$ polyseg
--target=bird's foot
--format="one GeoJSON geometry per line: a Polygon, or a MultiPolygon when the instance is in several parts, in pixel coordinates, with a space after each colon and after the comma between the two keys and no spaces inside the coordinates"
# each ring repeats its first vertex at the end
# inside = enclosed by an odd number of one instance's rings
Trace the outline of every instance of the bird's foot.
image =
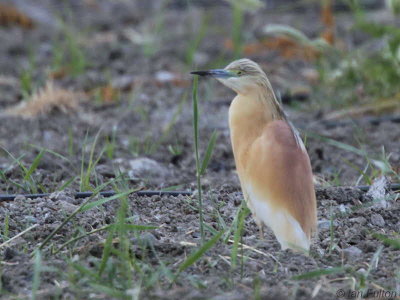
{"type": "Polygon", "coordinates": [[[259,231],[260,239],[264,239],[264,232],[262,223],[261,222],[257,224],[259,228],[259,231]]]}

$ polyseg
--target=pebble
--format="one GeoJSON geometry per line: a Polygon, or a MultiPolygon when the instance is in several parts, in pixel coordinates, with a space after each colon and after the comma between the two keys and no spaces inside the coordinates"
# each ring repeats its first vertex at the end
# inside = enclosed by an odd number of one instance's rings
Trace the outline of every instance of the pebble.
{"type": "Polygon", "coordinates": [[[149,248],[153,247],[157,241],[156,237],[151,233],[145,233],[140,236],[140,239],[144,246],[148,247],[149,248]]]}
{"type": "Polygon", "coordinates": [[[61,210],[65,212],[70,213],[74,212],[77,208],[78,206],[65,201],[59,201],[58,204],[61,210]]]}
{"type": "Polygon", "coordinates": [[[368,274],[367,273],[367,272],[364,268],[360,268],[358,271],[358,273],[360,273],[364,275],[368,274]]]}
{"type": "Polygon", "coordinates": [[[130,170],[128,173],[131,179],[137,179],[142,178],[147,179],[148,177],[152,178],[158,178],[167,176],[168,172],[168,170],[163,166],[156,161],[148,158],[143,157],[145,158],[140,158],[134,159],[129,161],[130,170]]]}
{"type": "Polygon", "coordinates": [[[330,227],[330,220],[323,219],[323,220],[318,221],[318,229],[320,230],[325,229],[329,229],[330,227]]]}
{"type": "MultiPolygon", "coordinates": [[[[327,219],[322,219],[318,221],[318,229],[323,230],[330,229],[331,223],[331,221],[327,219]]],[[[333,227],[339,226],[338,225],[338,223],[335,219],[333,222],[333,227]]]]}
{"type": "Polygon", "coordinates": [[[351,218],[350,221],[354,223],[358,223],[358,224],[362,225],[366,224],[367,220],[363,217],[354,217],[356,218],[351,218]]]}
{"type": "Polygon", "coordinates": [[[371,215],[371,222],[372,224],[380,227],[384,227],[385,226],[385,222],[383,218],[380,214],[376,214],[376,213],[371,215]]]}
{"type": "Polygon", "coordinates": [[[177,77],[172,73],[168,71],[162,70],[160,71],[158,71],[155,75],[156,80],[160,82],[168,82],[173,80],[177,77]]]}
{"type": "Polygon", "coordinates": [[[134,77],[131,75],[122,75],[112,80],[111,84],[113,88],[125,90],[130,90],[128,89],[132,88],[134,81],[134,77]]]}
{"type": "Polygon", "coordinates": [[[3,254],[3,258],[5,261],[9,261],[13,259],[14,257],[18,256],[18,252],[15,250],[9,247],[6,247],[3,254]]]}
{"type": "Polygon", "coordinates": [[[362,254],[362,250],[358,248],[355,246],[351,246],[343,250],[343,252],[344,256],[350,259],[360,257],[362,254]]]}
{"type": "Polygon", "coordinates": [[[27,198],[23,195],[18,195],[14,198],[14,202],[23,201],[27,200],[25,199],[27,198]]]}

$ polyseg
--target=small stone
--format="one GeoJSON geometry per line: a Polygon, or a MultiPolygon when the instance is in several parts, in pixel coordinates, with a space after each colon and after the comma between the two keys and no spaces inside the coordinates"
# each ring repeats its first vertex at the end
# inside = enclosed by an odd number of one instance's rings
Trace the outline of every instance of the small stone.
{"type": "Polygon", "coordinates": [[[78,206],[65,201],[59,201],[58,204],[61,210],[65,212],[70,213],[74,212],[77,208],[78,206]]]}
{"type": "Polygon", "coordinates": [[[128,173],[132,180],[142,179],[158,179],[166,177],[168,174],[168,170],[163,166],[154,160],[145,157],[143,158],[139,158],[128,161],[131,169],[128,173]]]}
{"type": "Polygon", "coordinates": [[[196,238],[194,239],[200,238],[200,234],[197,232],[195,231],[191,233],[192,238],[196,238]]]}
{"type": "Polygon", "coordinates": [[[140,239],[143,244],[142,245],[148,248],[152,248],[155,244],[157,241],[156,237],[153,234],[149,233],[145,233],[141,235],[140,239]]]}
{"type": "Polygon", "coordinates": [[[396,223],[394,230],[397,232],[400,232],[400,221],[398,223],[397,221],[397,225],[396,223]]]}
{"type": "Polygon", "coordinates": [[[388,203],[386,200],[386,196],[389,189],[390,183],[390,182],[386,176],[381,176],[373,182],[373,183],[366,194],[368,196],[372,197],[373,201],[377,201],[373,206],[373,207],[382,208],[388,208],[388,203]]]}
{"type": "Polygon", "coordinates": [[[27,198],[23,195],[18,195],[14,198],[14,202],[23,201],[27,200],[25,199],[27,198]]]}
{"type": "Polygon", "coordinates": [[[101,164],[103,165],[97,165],[96,168],[95,167],[97,173],[102,175],[110,177],[115,175],[115,171],[110,165],[106,164],[101,164]]]}
{"type": "Polygon", "coordinates": [[[131,75],[122,75],[112,80],[111,85],[112,87],[116,89],[127,90],[131,89],[134,83],[134,77],[131,75]]]}
{"type": "Polygon", "coordinates": [[[175,79],[175,75],[169,71],[161,70],[162,71],[158,71],[155,75],[156,80],[160,82],[169,82],[175,79]]]}
{"type": "Polygon", "coordinates": [[[262,269],[262,265],[256,261],[252,261],[254,260],[250,261],[247,264],[252,271],[254,272],[258,272],[262,269]]]}
{"type": "Polygon", "coordinates": [[[3,258],[5,261],[9,261],[13,259],[16,256],[18,256],[18,252],[15,250],[11,248],[7,247],[4,251],[3,258]]]}
{"type": "Polygon", "coordinates": [[[362,254],[362,250],[354,246],[351,246],[343,250],[344,256],[350,259],[358,257],[362,254]]]}
{"type": "Polygon", "coordinates": [[[368,274],[367,273],[367,272],[364,268],[360,268],[358,271],[358,273],[360,273],[364,275],[368,274]]]}
{"type": "Polygon", "coordinates": [[[54,201],[58,200],[63,197],[65,196],[65,192],[61,191],[58,191],[51,193],[49,197],[49,199],[54,201]]]}
{"type": "Polygon", "coordinates": [[[316,69],[312,68],[305,68],[300,71],[301,75],[310,82],[314,84],[318,83],[318,82],[320,78],[319,72],[316,69]]]}
{"type": "MultiPolygon", "coordinates": [[[[319,221],[318,222],[318,229],[323,230],[330,229],[331,225],[331,221],[327,219],[323,219],[319,221]]],[[[338,223],[335,219],[333,222],[333,227],[339,226],[338,225],[338,223]]]]}
{"type": "Polygon", "coordinates": [[[351,218],[350,221],[354,223],[360,224],[361,225],[365,225],[367,221],[364,217],[354,217],[356,218],[351,218]]]}
{"type": "Polygon", "coordinates": [[[323,220],[318,221],[318,228],[319,230],[328,229],[330,228],[330,222],[331,224],[330,220],[323,219],[323,220]]]}
{"type": "Polygon", "coordinates": [[[380,214],[375,214],[377,213],[373,214],[372,214],[371,218],[371,222],[374,226],[375,225],[379,227],[383,227],[385,226],[385,222],[383,218],[380,214]]]}
{"type": "Polygon", "coordinates": [[[340,204],[339,209],[340,212],[342,213],[346,213],[346,207],[342,204],[340,204]]]}

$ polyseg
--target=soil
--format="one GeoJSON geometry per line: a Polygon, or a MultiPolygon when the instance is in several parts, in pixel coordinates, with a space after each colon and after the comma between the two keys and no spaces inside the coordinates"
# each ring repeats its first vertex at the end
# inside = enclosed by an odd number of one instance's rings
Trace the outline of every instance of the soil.
{"type": "MultiPolygon", "coordinates": [[[[25,101],[19,79],[25,70],[32,68],[32,81],[39,86],[44,84],[54,62],[52,53],[64,31],[57,18],[61,16],[80,33],[79,44],[88,62],[84,72],[73,76],[68,74],[53,80],[57,86],[88,94],[80,103],[79,109],[67,113],[57,110],[29,119],[1,114],[0,121],[0,167],[6,178],[0,177],[0,193],[19,194],[31,192],[21,169],[7,151],[29,168],[42,147],[51,150],[45,153],[32,176],[42,192],[56,191],[72,178],[80,175],[82,151],[87,161],[96,135],[100,132],[95,153],[95,158],[107,142],[115,138],[113,153],[100,157],[91,183],[95,186],[114,178],[118,169],[127,174],[130,186],[151,189],[175,188],[195,191],[195,162],[193,152],[193,141],[190,69],[204,68],[217,62],[226,63],[231,51],[224,46],[230,31],[231,18],[228,4],[223,1],[199,1],[192,5],[182,1],[170,1],[163,7],[160,1],[51,1],[43,0],[30,4],[26,1],[15,1],[18,8],[33,18],[36,26],[30,30],[14,26],[0,28],[0,76],[15,81],[0,84],[0,110],[25,101]],[[206,12],[209,16],[209,28],[194,57],[193,67],[186,64],[185,57],[189,41],[194,38],[206,12]],[[99,101],[90,91],[107,86],[119,91],[116,100],[99,101]],[[135,35],[149,32],[157,41],[149,47],[156,49],[154,54],[146,54],[145,46],[132,41],[135,35]],[[162,28],[157,28],[161,13],[163,18],[162,28]],[[52,153],[60,153],[65,159],[52,153]]],[[[232,244],[220,242],[181,275],[180,279],[172,287],[167,280],[141,291],[141,299],[253,299],[258,286],[261,299],[310,299],[313,293],[317,293],[317,299],[335,299],[338,289],[353,290],[363,281],[372,289],[399,290],[400,249],[383,245],[374,233],[397,237],[400,230],[400,202],[395,194],[390,194],[386,205],[370,205],[374,199],[352,185],[370,184],[368,176],[360,177],[368,162],[367,157],[339,148],[310,136],[306,144],[314,173],[320,184],[316,187],[319,227],[309,257],[288,250],[282,251],[273,234],[267,229],[262,240],[251,216],[246,219],[242,242],[251,248],[242,250],[245,258],[239,271],[231,271],[229,262],[232,244]],[[318,269],[326,269],[342,266],[348,271],[309,279],[293,280],[294,276],[318,269]],[[376,264],[372,268],[374,253],[382,251],[376,264]]],[[[15,294],[24,299],[30,295],[33,275],[33,263],[30,253],[85,199],[74,199],[72,194],[80,188],[78,178],[64,190],[45,198],[30,199],[20,195],[14,201],[0,203],[0,243],[4,242],[5,223],[8,219],[8,237],[14,236],[30,226],[37,224],[35,228],[1,248],[1,286],[4,300],[15,294]]],[[[174,270],[200,244],[199,221],[196,197],[140,196],[129,195],[129,213],[135,224],[156,225],[160,228],[130,237],[136,259],[146,259],[156,266],[162,261],[174,270]]],[[[200,79],[200,148],[205,149],[211,133],[217,129],[218,137],[212,159],[203,180],[205,222],[216,230],[221,230],[218,214],[229,227],[240,207],[241,195],[230,143],[227,113],[233,93],[215,82],[200,79]]],[[[300,109],[301,105],[285,106],[293,123],[304,132],[312,132],[364,150],[373,158],[384,150],[395,169],[400,165],[399,123],[388,121],[372,124],[366,116],[334,127],[321,121],[325,112],[300,109]]],[[[62,270],[69,267],[64,257],[76,255],[87,258],[87,267],[101,258],[105,233],[101,231],[81,240],[74,245],[74,249],[54,255],[49,250],[43,253],[43,262],[47,269],[41,274],[40,299],[52,299],[61,295],[64,300],[89,296],[70,288],[62,270]]],[[[269,23],[291,24],[311,36],[316,36],[322,25],[311,26],[307,20],[318,18],[318,10],[312,6],[301,9],[285,10],[278,0],[266,7],[245,15],[245,30],[250,40],[260,35],[262,27],[269,23]]],[[[276,91],[284,94],[293,85],[310,86],[302,71],[312,67],[312,63],[282,58],[272,50],[249,56],[262,65],[276,91]]],[[[120,203],[108,202],[101,207],[79,214],[52,239],[53,248],[57,248],[81,231],[88,231],[113,223],[120,203]]],[[[341,11],[337,24],[345,42],[352,38],[350,16],[341,11]]],[[[370,177],[379,175],[369,167],[366,172],[370,177]]]]}

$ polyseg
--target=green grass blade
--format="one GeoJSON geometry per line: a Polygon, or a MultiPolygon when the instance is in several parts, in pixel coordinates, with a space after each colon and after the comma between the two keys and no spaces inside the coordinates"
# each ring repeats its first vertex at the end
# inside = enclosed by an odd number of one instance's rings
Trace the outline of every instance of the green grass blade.
{"type": "Polygon", "coordinates": [[[93,208],[101,205],[113,200],[123,197],[127,196],[132,193],[138,190],[139,189],[132,189],[126,192],[119,193],[115,195],[92,202],[88,203],[81,207],[80,211],[78,212],[84,212],[93,208]]]}
{"type": "Polygon", "coordinates": [[[310,45],[311,41],[304,33],[297,29],[293,27],[287,25],[273,24],[269,24],[263,28],[263,32],[268,35],[272,34],[275,35],[283,35],[289,37],[298,42],[305,45],[310,45]]]}
{"type": "MultiPolygon", "coordinates": [[[[123,224],[118,226],[121,226],[124,230],[128,231],[132,231],[149,230],[154,230],[159,228],[159,226],[144,225],[128,224],[123,224]]],[[[110,226],[116,226],[114,224],[110,226]]]]}
{"type": "Polygon", "coordinates": [[[92,196],[90,197],[84,202],[72,213],[56,228],[49,234],[46,238],[38,247],[38,249],[43,249],[46,244],[50,241],[59,230],[63,227],[74,217],[79,213],[80,213],[82,208],[92,200],[100,191],[102,189],[109,184],[110,184],[116,181],[120,177],[117,177],[101,185],[94,190],[92,196]]]}
{"type": "MultiPolygon", "coordinates": [[[[71,239],[66,242],[59,247],[58,250],[53,253],[54,255],[58,253],[64,248],[70,244],[75,242],[92,234],[102,231],[107,230],[111,230],[115,228],[117,224],[109,224],[111,225],[107,225],[100,228],[95,229],[91,231],[78,236],[71,239]]],[[[130,231],[151,230],[153,230],[159,228],[158,226],[143,225],[129,224],[123,224],[122,226],[125,230],[130,231]]]]}
{"type": "Polygon", "coordinates": [[[16,158],[7,150],[4,147],[0,146],[1,149],[9,156],[10,156],[13,160],[12,164],[16,163],[20,167],[24,174],[28,171],[26,167],[22,164],[21,159],[26,155],[24,154],[20,156],[21,157],[16,158]]]}
{"type": "Polygon", "coordinates": [[[88,136],[88,130],[85,135],[85,138],[83,142],[81,153],[81,158],[80,175],[80,190],[81,192],[84,191],[85,182],[84,181],[85,175],[84,177],[85,171],[85,149],[87,144],[88,136]]]}
{"type": "Polygon", "coordinates": [[[233,220],[231,225],[225,233],[224,238],[224,243],[227,243],[234,228],[236,228],[239,221],[240,213],[240,211],[242,210],[238,209],[233,220]]]}
{"type": "MultiPolygon", "coordinates": [[[[90,188],[90,178],[94,168],[95,168],[96,164],[98,160],[97,159],[95,163],[94,160],[94,154],[99,136],[100,136],[101,130],[99,130],[95,137],[95,138],[92,144],[89,156],[88,163],[86,170],[83,177],[81,180],[83,183],[83,189],[85,190],[89,190],[90,188]]],[[[98,158],[99,159],[100,158],[104,150],[104,148],[98,158]]],[[[82,151],[84,151],[83,148],[82,151]]]]}
{"type": "Polygon", "coordinates": [[[42,147],[32,144],[28,144],[28,146],[36,149],[42,151],[49,153],[67,162],[70,162],[70,160],[66,157],[61,154],[47,148],[42,147]]]}
{"type": "Polygon", "coordinates": [[[373,256],[369,264],[369,266],[366,273],[365,274],[365,278],[367,278],[372,270],[375,268],[377,268],[380,256],[384,247],[384,246],[381,245],[376,251],[373,256]]]}
{"type": "Polygon", "coordinates": [[[7,182],[8,181],[3,171],[1,169],[0,172],[0,177],[3,181],[7,182]]]}
{"type": "Polygon", "coordinates": [[[301,275],[293,276],[292,279],[296,280],[311,279],[313,278],[322,276],[327,275],[339,273],[344,271],[344,268],[340,267],[332,267],[334,268],[324,269],[319,269],[302,274],[301,275]]]}
{"type": "Polygon", "coordinates": [[[174,282],[176,280],[180,273],[192,265],[202,257],[205,253],[207,251],[211,248],[217,243],[224,232],[225,231],[221,231],[211,239],[202,245],[198,250],[193,253],[179,266],[177,274],[176,273],[175,278],[174,282]]]}
{"type": "Polygon", "coordinates": [[[185,59],[186,63],[188,66],[192,65],[194,58],[194,56],[201,42],[206,35],[208,26],[209,26],[210,16],[206,11],[202,18],[202,22],[201,23],[200,28],[196,28],[196,32],[197,32],[196,36],[190,41],[188,46],[185,52],[185,59]]]}
{"type": "Polygon", "coordinates": [[[361,156],[366,156],[366,152],[355,147],[326,137],[322,136],[312,132],[306,132],[308,136],[322,141],[327,143],[340,149],[347,151],[352,152],[361,156]]]}
{"type": "Polygon", "coordinates": [[[373,237],[378,239],[383,242],[386,246],[391,246],[397,250],[400,249],[400,239],[392,239],[390,238],[386,235],[381,234],[377,233],[373,233],[372,235],[373,237]]]}
{"type": "Polygon", "coordinates": [[[218,134],[215,130],[212,134],[210,139],[201,165],[200,173],[202,176],[205,172],[211,158],[215,145],[218,135],[218,134]]]}
{"type": "Polygon", "coordinates": [[[199,121],[198,100],[197,96],[198,84],[198,76],[195,76],[193,82],[193,91],[192,95],[193,101],[193,119],[194,141],[194,146],[196,166],[196,179],[198,194],[199,212],[200,226],[200,230],[202,243],[204,243],[204,228],[203,209],[203,205],[202,196],[200,164],[198,142],[199,136],[198,119],[199,121]]]}
{"type": "Polygon", "coordinates": [[[7,241],[9,238],[9,232],[10,234],[9,228],[9,224],[10,218],[9,214],[6,214],[5,218],[4,219],[3,230],[2,235],[3,241],[7,241]]]}
{"type": "Polygon", "coordinates": [[[199,158],[198,149],[198,134],[199,136],[198,123],[199,116],[198,107],[198,99],[197,95],[198,85],[198,76],[195,76],[193,82],[193,91],[192,95],[193,103],[193,119],[194,139],[195,147],[196,165],[197,169],[198,167],[198,162],[199,158]]]}
{"type": "Polygon", "coordinates": [[[79,178],[78,176],[75,176],[65,182],[60,188],[57,188],[58,191],[62,191],[75,181],[75,180],[79,178]]]}
{"type": "Polygon", "coordinates": [[[132,299],[124,292],[113,288],[98,284],[93,284],[89,285],[93,288],[93,290],[103,293],[113,298],[114,299],[132,299]]]}
{"type": "Polygon", "coordinates": [[[105,242],[102,255],[101,262],[99,267],[99,271],[98,273],[100,277],[103,272],[104,272],[106,265],[111,253],[112,242],[115,231],[115,227],[112,227],[112,229],[109,233],[105,242]]]}
{"type": "Polygon", "coordinates": [[[245,218],[247,217],[250,212],[250,211],[245,204],[243,200],[240,209],[239,216],[236,228],[234,235],[234,241],[233,246],[231,252],[231,268],[235,270],[237,262],[237,257],[239,245],[239,242],[242,236],[244,225],[245,218]]]}
{"type": "Polygon", "coordinates": [[[73,262],[72,261],[71,266],[80,273],[81,277],[87,276],[85,277],[93,279],[98,279],[98,274],[92,271],[88,268],[84,266],[84,265],[77,262],[73,262]]]}
{"type": "Polygon", "coordinates": [[[206,223],[204,224],[204,228],[212,234],[214,235],[219,233],[218,232],[217,230],[216,230],[211,226],[206,223]]]}
{"type": "Polygon", "coordinates": [[[24,179],[24,180],[28,180],[33,173],[37,168],[40,162],[42,157],[43,157],[44,152],[42,149],[37,156],[35,158],[30,167],[25,174],[24,179]]]}
{"type": "Polygon", "coordinates": [[[32,300],[38,299],[35,297],[40,286],[40,277],[42,266],[42,262],[40,249],[35,251],[34,262],[33,278],[32,287],[32,300]]]}

